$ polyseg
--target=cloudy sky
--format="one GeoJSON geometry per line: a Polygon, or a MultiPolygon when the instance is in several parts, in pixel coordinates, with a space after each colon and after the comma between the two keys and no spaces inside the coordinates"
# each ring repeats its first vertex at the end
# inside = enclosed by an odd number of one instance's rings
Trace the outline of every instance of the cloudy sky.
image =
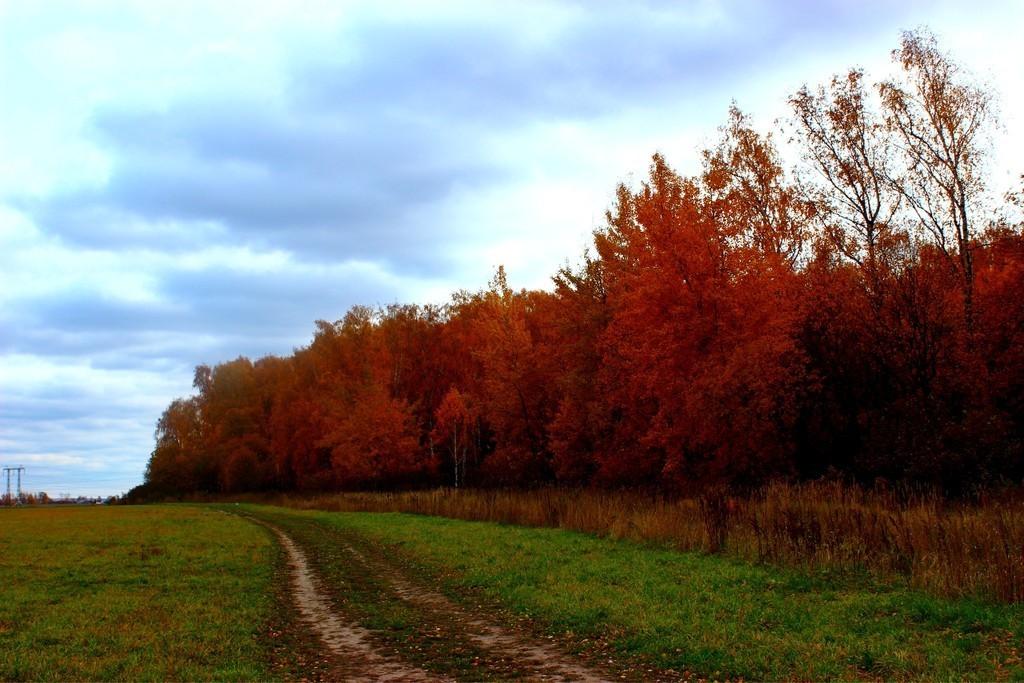
{"type": "Polygon", "coordinates": [[[119,493],[141,481],[156,419],[169,400],[188,393],[194,364],[288,352],[310,340],[314,319],[338,319],[350,305],[444,301],[452,289],[481,287],[498,264],[506,265],[514,286],[545,287],[556,267],[580,253],[611,200],[616,183],[643,177],[651,152],[661,151],[682,171],[694,171],[698,148],[712,141],[732,99],[764,126],[786,113],[785,98],[804,82],[816,83],[855,64],[881,79],[902,29],[928,25],[955,56],[999,91],[1002,122],[993,183],[1003,191],[1021,171],[1024,62],[1019,42],[1024,13],[1020,2],[928,2],[876,0],[609,2],[402,3],[182,2],[115,3],[0,0],[0,464],[24,464],[28,489],[91,494],[119,493]]]}

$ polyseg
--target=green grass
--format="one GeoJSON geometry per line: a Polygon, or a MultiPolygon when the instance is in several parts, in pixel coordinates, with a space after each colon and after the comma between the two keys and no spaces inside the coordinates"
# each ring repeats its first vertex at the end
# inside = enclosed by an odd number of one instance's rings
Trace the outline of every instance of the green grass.
{"type": "Polygon", "coordinates": [[[209,509],[173,506],[34,508],[0,510],[0,680],[247,680],[268,678],[268,659],[259,633],[273,612],[274,545],[264,530],[244,520],[209,509]]]}
{"type": "Polygon", "coordinates": [[[285,523],[289,517],[306,526],[311,522],[358,536],[415,565],[428,576],[440,577],[452,598],[467,600],[482,598],[542,625],[551,633],[565,635],[570,642],[609,641],[621,657],[700,676],[757,679],[832,679],[841,678],[928,679],[1024,679],[1019,657],[1024,630],[1024,610],[1020,607],[941,599],[909,589],[902,581],[881,582],[868,576],[802,572],[754,565],[702,554],[667,551],[560,530],[529,528],[390,513],[322,513],[252,507],[247,510],[285,523]]]}
{"type": "MultiPolygon", "coordinates": [[[[760,679],[1024,679],[1019,650],[1024,640],[1024,607],[942,599],[912,590],[900,580],[883,582],[871,576],[786,570],[694,553],[679,553],[565,531],[396,514],[301,512],[279,508],[230,506],[284,527],[306,550],[342,610],[373,629],[379,646],[434,670],[462,677],[515,678],[514,663],[489,663],[448,615],[426,613],[396,599],[368,566],[359,569],[342,549],[346,543],[414,572],[472,610],[482,603],[498,619],[525,619],[585,654],[610,648],[626,671],[648,666],[706,677],[760,679]]],[[[210,507],[156,506],[0,510],[0,680],[250,680],[289,676],[274,660],[274,648],[261,633],[276,619],[299,645],[308,646],[294,621],[280,616],[281,575],[274,575],[279,552],[265,529],[210,507]]]]}

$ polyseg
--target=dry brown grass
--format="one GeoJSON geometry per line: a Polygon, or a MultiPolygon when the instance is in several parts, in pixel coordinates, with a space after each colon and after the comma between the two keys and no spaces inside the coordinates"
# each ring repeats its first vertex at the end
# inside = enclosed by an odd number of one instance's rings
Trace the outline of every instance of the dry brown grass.
{"type": "Polygon", "coordinates": [[[554,489],[527,491],[462,490],[447,489],[392,493],[347,493],[312,496],[282,496],[273,502],[294,507],[342,511],[395,511],[471,520],[560,528],[690,550],[718,552],[748,560],[816,568],[861,568],[876,572],[905,574],[915,586],[947,596],[980,596],[1006,602],[1024,602],[1024,503],[1011,499],[981,504],[953,503],[932,495],[900,496],[884,491],[868,491],[834,482],[774,484],[745,499],[714,492],[699,499],[672,500],[644,493],[554,489]]]}

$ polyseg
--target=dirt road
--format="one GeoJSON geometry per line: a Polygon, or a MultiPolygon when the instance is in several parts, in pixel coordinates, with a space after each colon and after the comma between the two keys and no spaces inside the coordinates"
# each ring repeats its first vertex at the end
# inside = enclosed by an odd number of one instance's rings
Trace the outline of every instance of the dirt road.
{"type": "Polygon", "coordinates": [[[327,677],[355,681],[520,680],[553,681],[600,681],[610,678],[561,650],[557,645],[459,604],[415,577],[385,553],[374,553],[339,534],[309,526],[285,529],[279,521],[249,518],[273,531],[287,559],[288,597],[301,624],[316,639],[321,657],[333,663],[327,677]],[[315,534],[331,536],[326,541],[320,536],[316,547],[304,547],[303,541],[315,534]]]}
{"type": "Polygon", "coordinates": [[[291,584],[291,593],[296,607],[304,622],[318,637],[333,659],[338,662],[336,671],[350,681],[436,681],[445,679],[380,653],[373,643],[369,631],[357,624],[346,621],[334,610],[329,600],[321,590],[304,553],[287,534],[275,527],[271,527],[288,556],[291,584]]]}

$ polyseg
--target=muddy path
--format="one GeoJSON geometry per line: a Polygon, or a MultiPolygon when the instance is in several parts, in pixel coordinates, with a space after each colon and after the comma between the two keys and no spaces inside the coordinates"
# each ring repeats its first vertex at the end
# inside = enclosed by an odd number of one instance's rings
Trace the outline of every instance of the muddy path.
{"type": "Polygon", "coordinates": [[[560,681],[605,681],[613,677],[585,664],[552,642],[493,618],[484,612],[457,604],[402,565],[381,548],[326,525],[288,515],[258,514],[244,516],[268,529],[277,540],[288,562],[289,595],[297,613],[332,665],[331,678],[366,681],[507,680],[560,681]]]}
{"type": "Polygon", "coordinates": [[[311,569],[305,553],[287,534],[277,527],[260,522],[275,534],[288,559],[291,594],[295,607],[308,628],[318,637],[335,665],[331,673],[350,681],[442,681],[447,679],[380,653],[367,629],[346,620],[336,612],[311,569]]]}
{"type": "Polygon", "coordinates": [[[493,655],[516,662],[527,670],[531,678],[537,680],[556,680],[594,682],[608,679],[577,661],[551,644],[511,630],[459,606],[439,592],[415,584],[405,577],[399,569],[379,558],[371,558],[348,544],[345,549],[356,560],[385,579],[401,598],[428,610],[434,610],[451,615],[465,627],[466,636],[493,655]]]}

